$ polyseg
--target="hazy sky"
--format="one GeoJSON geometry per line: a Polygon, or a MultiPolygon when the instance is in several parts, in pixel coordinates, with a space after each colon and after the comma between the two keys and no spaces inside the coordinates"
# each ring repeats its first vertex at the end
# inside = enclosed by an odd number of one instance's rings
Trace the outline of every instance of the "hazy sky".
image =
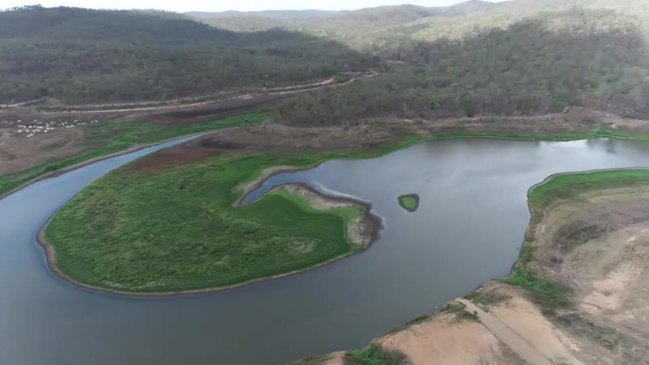
{"type": "Polygon", "coordinates": [[[213,11],[236,10],[244,11],[282,9],[322,9],[329,10],[354,9],[384,5],[393,5],[407,3],[428,6],[446,6],[461,2],[464,0],[330,0],[325,1],[321,0],[242,0],[228,1],[218,0],[214,1],[206,0],[185,0],[181,1],[161,0],[34,0],[30,1],[22,0],[0,0],[0,8],[7,8],[26,5],[39,4],[47,7],[58,6],[84,7],[114,9],[163,9],[173,11],[213,11]]]}

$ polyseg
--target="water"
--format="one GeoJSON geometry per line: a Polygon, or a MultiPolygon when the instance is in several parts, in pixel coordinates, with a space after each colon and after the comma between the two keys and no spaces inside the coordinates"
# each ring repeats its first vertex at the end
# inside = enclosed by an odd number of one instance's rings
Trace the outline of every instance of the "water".
{"type": "Polygon", "coordinates": [[[430,312],[451,298],[468,293],[487,280],[508,274],[517,257],[529,216],[526,205],[526,190],[552,173],[607,168],[648,166],[649,143],[603,139],[569,142],[506,141],[469,139],[422,143],[377,159],[352,161],[336,160],[304,172],[281,174],[269,179],[256,194],[261,194],[277,182],[300,181],[316,184],[319,188],[356,196],[373,203],[375,213],[384,218],[386,227],[380,239],[367,251],[307,273],[226,291],[183,297],[156,299],[136,299],[92,293],[67,284],[50,273],[34,237],[48,217],[86,185],[116,167],[158,149],[187,140],[180,140],[97,163],[32,185],[0,201],[0,365],[79,364],[278,364],[313,354],[364,346],[373,338],[417,316],[430,312]],[[409,214],[398,205],[397,196],[412,193],[420,194],[420,210],[409,214]]]}

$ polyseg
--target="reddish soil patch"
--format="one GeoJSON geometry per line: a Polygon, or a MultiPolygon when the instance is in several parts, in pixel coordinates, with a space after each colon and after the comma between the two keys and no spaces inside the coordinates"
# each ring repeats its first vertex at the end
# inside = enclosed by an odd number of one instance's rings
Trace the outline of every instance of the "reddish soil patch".
{"type": "Polygon", "coordinates": [[[129,165],[122,171],[126,172],[133,171],[152,171],[161,170],[176,166],[189,164],[201,161],[217,154],[215,149],[186,144],[163,150],[135,161],[129,165]]]}

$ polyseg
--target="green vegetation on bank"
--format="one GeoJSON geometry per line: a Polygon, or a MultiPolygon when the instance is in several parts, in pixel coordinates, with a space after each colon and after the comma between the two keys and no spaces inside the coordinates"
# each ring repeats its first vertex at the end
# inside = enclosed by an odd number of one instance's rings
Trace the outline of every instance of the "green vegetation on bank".
{"type": "Polygon", "coordinates": [[[418,209],[419,205],[419,196],[416,194],[410,194],[406,195],[402,195],[398,197],[398,201],[401,207],[408,211],[409,212],[414,212],[418,209]]]}
{"type": "Polygon", "coordinates": [[[168,126],[147,122],[109,123],[100,123],[87,126],[87,144],[97,147],[63,159],[40,164],[23,171],[0,175],[0,197],[27,182],[48,173],[64,168],[98,157],[125,150],[134,146],[154,143],[180,136],[232,127],[240,127],[260,124],[273,116],[274,112],[264,111],[251,113],[210,121],[168,126]]]}
{"type": "Polygon", "coordinates": [[[636,184],[645,184],[649,183],[649,169],[617,169],[612,170],[577,173],[560,174],[551,177],[546,181],[534,187],[529,194],[529,198],[533,214],[539,214],[554,201],[561,198],[570,198],[577,194],[586,192],[590,190],[604,189],[616,186],[628,186],[636,184]]]}
{"type": "Polygon", "coordinates": [[[547,315],[554,315],[556,310],[570,308],[572,305],[571,297],[572,291],[566,286],[558,282],[548,280],[528,270],[525,263],[518,262],[512,275],[502,280],[504,283],[521,288],[527,291],[531,298],[541,309],[547,315]]]}
{"type": "MultiPolygon", "coordinates": [[[[540,219],[544,211],[557,199],[568,199],[573,198],[577,195],[585,192],[619,186],[630,186],[649,183],[649,169],[620,169],[579,173],[572,173],[555,175],[531,189],[528,197],[532,215],[532,225],[540,219]]],[[[512,275],[501,280],[505,283],[525,289],[546,314],[553,315],[559,309],[565,309],[572,306],[571,295],[571,289],[564,285],[547,279],[529,269],[529,263],[534,260],[533,249],[525,245],[512,275]]],[[[533,241],[535,237],[527,237],[526,242],[533,241]]]]}
{"type": "MultiPolygon", "coordinates": [[[[166,126],[144,123],[123,123],[111,125],[90,125],[90,137],[95,136],[95,140],[100,144],[109,142],[110,146],[102,147],[67,158],[41,164],[20,172],[0,175],[0,197],[27,182],[43,175],[90,159],[112,153],[122,151],[135,145],[152,143],[169,138],[177,137],[189,134],[231,127],[256,125],[272,117],[275,112],[268,111],[257,113],[250,113],[228,118],[213,121],[188,124],[181,127],[166,126]]],[[[368,158],[394,151],[422,141],[440,139],[481,138],[527,140],[565,141],[603,137],[612,138],[645,140],[649,139],[649,135],[624,132],[608,129],[595,128],[588,131],[547,133],[491,131],[452,131],[438,132],[428,135],[413,135],[407,136],[397,143],[380,146],[371,150],[342,153],[335,152],[321,154],[319,162],[337,158],[368,158]]]]}
{"type": "Polygon", "coordinates": [[[405,355],[396,352],[388,351],[382,348],[377,344],[373,343],[365,349],[349,351],[344,354],[344,365],[403,365],[407,359],[405,355]]]}
{"type": "MultiPolygon", "coordinates": [[[[239,196],[236,186],[243,182],[255,179],[263,169],[274,165],[313,166],[323,161],[338,158],[369,158],[402,148],[420,141],[441,138],[481,137],[494,138],[539,139],[535,134],[485,133],[448,132],[424,136],[414,135],[405,138],[398,143],[381,145],[369,150],[350,152],[335,152],[298,156],[274,155],[262,156],[258,155],[211,159],[191,165],[160,171],[138,171],[118,170],[89,186],[57,214],[46,232],[56,248],[59,265],[64,272],[75,279],[89,284],[133,291],[160,291],[219,286],[306,268],[357,249],[348,244],[342,227],[353,212],[344,210],[336,212],[339,227],[315,224],[306,230],[316,242],[324,237],[316,227],[328,230],[329,238],[336,231],[338,246],[316,251],[298,260],[278,260],[276,266],[268,264],[252,252],[264,252],[264,246],[245,251],[246,264],[226,254],[232,265],[217,266],[199,261],[208,248],[198,242],[218,242],[234,237],[262,237],[270,241],[277,237],[291,237],[291,232],[272,224],[273,215],[282,215],[273,209],[295,209],[303,214],[307,207],[305,202],[281,191],[276,191],[253,205],[235,208],[231,205],[239,196]],[[137,265],[130,265],[126,259],[136,252],[149,255],[149,250],[156,251],[145,258],[138,255],[137,265]],[[257,209],[269,209],[255,223],[245,224],[257,209]],[[151,239],[169,244],[168,251],[150,246],[151,239]],[[224,234],[211,236],[217,232],[201,229],[210,226],[219,227],[224,234]],[[177,278],[169,281],[151,282],[151,277],[177,278]],[[214,273],[231,271],[232,275],[215,277],[214,273]],[[141,217],[159,217],[152,221],[140,222],[141,217]],[[145,249],[133,250],[129,243],[140,245],[145,249]],[[119,229],[114,225],[121,222],[130,222],[119,229]],[[154,257],[153,264],[143,265],[150,257],[154,257]],[[177,236],[182,245],[178,246],[172,238],[177,236]],[[112,242],[116,244],[105,246],[100,242],[112,242]]],[[[576,134],[543,136],[558,139],[572,139],[601,134],[612,135],[609,131],[594,130],[576,134]]],[[[520,275],[517,285],[538,287],[532,278],[520,275]]],[[[283,252],[288,244],[284,241],[272,250],[283,252]]],[[[213,249],[212,254],[224,256],[224,251],[213,249]]],[[[301,222],[295,214],[293,227],[303,229],[294,222],[301,222]]],[[[316,215],[331,216],[320,212],[316,215]]],[[[226,251],[232,248],[224,245],[226,251]]]]}
{"type": "MultiPolygon", "coordinates": [[[[135,145],[152,143],[166,139],[201,132],[231,127],[248,126],[258,124],[270,118],[275,115],[275,111],[266,111],[241,115],[212,121],[187,124],[180,127],[176,126],[166,126],[149,123],[121,123],[108,125],[98,124],[89,126],[90,143],[104,144],[108,145],[67,158],[38,165],[27,170],[15,173],[0,175],[0,197],[27,182],[48,173],[97,157],[127,149],[135,145]]],[[[396,143],[377,147],[371,150],[359,151],[348,153],[324,153],[320,155],[320,162],[330,159],[339,158],[368,158],[391,152],[422,141],[440,139],[481,138],[527,140],[564,141],[604,137],[625,139],[648,140],[649,134],[632,133],[608,129],[594,128],[588,131],[547,133],[524,132],[490,131],[450,131],[438,132],[428,135],[409,135],[396,143]]]]}
{"type": "Polygon", "coordinates": [[[55,215],[45,232],[47,240],[55,247],[57,265],[61,271],[73,279],[86,284],[129,292],[158,292],[222,287],[309,268],[360,249],[358,245],[350,242],[346,234],[348,221],[361,213],[355,208],[337,208],[323,212],[312,209],[303,198],[280,191],[271,192],[252,205],[234,206],[241,194],[238,186],[257,177],[263,168],[275,165],[309,165],[320,157],[294,157],[283,155],[246,155],[214,158],[192,164],[155,171],[144,170],[130,171],[128,166],[113,172],[86,188],[55,215]]]}

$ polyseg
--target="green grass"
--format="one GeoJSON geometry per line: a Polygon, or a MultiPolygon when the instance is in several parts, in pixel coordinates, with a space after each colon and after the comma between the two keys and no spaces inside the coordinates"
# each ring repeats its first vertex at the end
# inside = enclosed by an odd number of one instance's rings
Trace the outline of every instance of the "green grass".
{"type": "Polygon", "coordinates": [[[117,170],[87,187],[55,215],[44,234],[56,249],[57,264],[62,271],[73,279],[87,284],[133,292],[153,292],[220,287],[308,268],[361,249],[346,237],[347,222],[361,213],[355,208],[336,208],[325,212],[313,210],[303,198],[280,191],[272,192],[254,204],[242,207],[232,205],[241,196],[236,187],[258,175],[264,167],[275,165],[299,165],[310,161],[306,158],[280,155],[250,155],[234,157],[217,157],[195,164],[153,172],[117,170]]]}
{"type": "Polygon", "coordinates": [[[363,350],[355,350],[346,352],[344,358],[344,365],[398,365],[407,363],[405,355],[395,352],[387,351],[376,344],[372,344],[363,350]]]}
{"type": "Polygon", "coordinates": [[[535,274],[528,270],[524,264],[517,264],[513,274],[502,280],[504,283],[521,288],[527,291],[533,301],[540,306],[544,314],[550,315],[554,315],[557,309],[569,309],[573,304],[571,299],[572,291],[568,287],[558,282],[550,281],[535,274]]]}
{"type": "Polygon", "coordinates": [[[416,194],[410,194],[408,195],[402,195],[398,197],[398,199],[400,206],[409,212],[414,212],[418,209],[419,205],[419,196],[416,194]]]}
{"type": "Polygon", "coordinates": [[[600,171],[581,173],[560,174],[552,177],[543,183],[534,187],[530,192],[529,197],[533,212],[541,212],[550,204],[557,199],[562,198],[570,198],[577,194],[592,190],[604,189],[616,186],[629,186],[637,184],[644,184],[649,183],[649,169],[621,169],[617,170],[600,171]]]}
{"type": "Polygon", "coordinates": [[[110,123],[100,123],[87,126],[87,143],[98,147],[91,150],[79,153],[63,159],[40,164],[23,171],[4,175],[0,175],[0,197],[29,181],[48,173],[98,157],[125,150],[134,146],[153,143],[180,136],[232,127],[260,124],[273,116],[274,112],[265,111],[240,115],[211,121],[192,123],[180,126],[166,126],[148,122],[110,123]]]}
{"type": "MultiPolygon", "coordinates": [[[[540,220],[545,210],[557,199],[569,199],[581,193],[621,186],[625,187],[649,183],[649,169],[620,169],[580,173],[559,174],[532,188],[529,193],[529,200],[532,213],[532,224],[540,220]]],[[[532,249],[528,246],[524,246],[521,255],[512,275],[502,280],[505,283],[525,289],[546,314],[553,315],[557,309],[570,308],[573,304],[571,300],[572,294],[571,289],[561,283],[548,280],[529,270],[529,263],[534,260],[532,249]]],[[[531,236],[526,238],[526,245],[535,239],[531,236]]],[[[534,232],[532,228],[528,233],[534,232]]]]}

